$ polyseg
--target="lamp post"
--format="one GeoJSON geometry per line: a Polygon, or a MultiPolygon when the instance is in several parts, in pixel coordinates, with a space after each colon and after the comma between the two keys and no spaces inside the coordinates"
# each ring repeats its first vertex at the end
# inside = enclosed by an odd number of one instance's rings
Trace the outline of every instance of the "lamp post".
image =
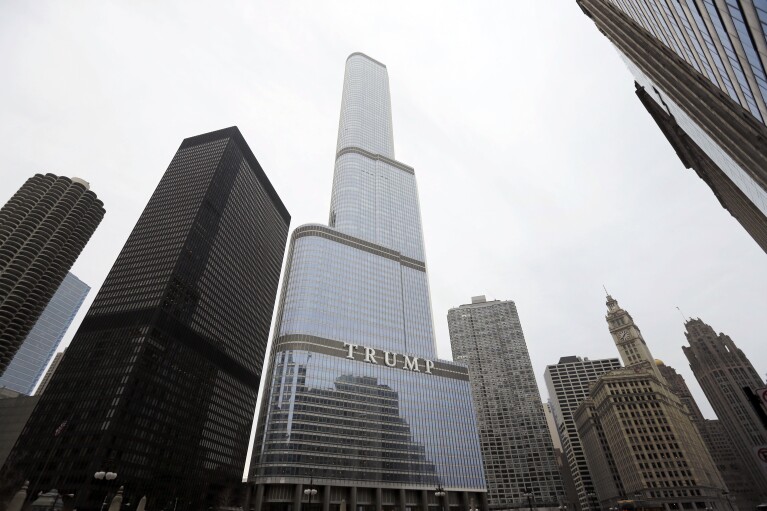
{"type": "Polygon", "coordinates": [[[597,505],[596,496],[595,492],[590,492],[586,494],[589,499],[589,502],[591,506],[595,509],[599,509],[597,505]]]}
{"type": "Polygon", "coordinates": [[[310,479],[310,484],[309,488],[305,489],[304,489],[303,493],[309,497],[308,505],[311,506],[313,496],[317,494],[317,490],[313,487],[313,478],[310,479]]]}
{"type": "MultiPolygon", "coordinates": [[[[117,472],[105,471],[99,471],[94,474],[94,478],[100,481],[102,480],[111,481],[115,480],[117,476],[117,472]]],[[[104,507],[107,503],[109,492],[107,492],[101,506],[100,511],[103,511],[104,507]]]]}
{"type": "Polygon", "coordinates": [[[530,493],[529,491],[524,494],[527,498],[529,506],[529,510],[532,511],[533,511],[533,507],[532,500],[533,495],[531,491],[530,493]]]}
{"type": "Polygon", "coordinates": [[[721,491],[722,495],[727,502],[730,511],[733,511],[732,503],[730,499],[730,492],[726,490],[721,491]]]}
{"type": "Polygon", "coordinates": [[[445,511],[444,500],[440,500],[443,499],[446,495],[446,493],[441,485],[438,485],[434,494],[437,498],[438,500],[441,504],[442,511],[445,511]]]}
{"type": "Polygon", "coordinates": [[[57,492],[55,498],[51,507],[51,511],[55,511],[56,505],[60,497],[62,499],[62,503],[64,506],[64,497],[71,498],[72,498],[76,495],[71,493],[69,494],[63,494],[63,495],[57,492]]]}

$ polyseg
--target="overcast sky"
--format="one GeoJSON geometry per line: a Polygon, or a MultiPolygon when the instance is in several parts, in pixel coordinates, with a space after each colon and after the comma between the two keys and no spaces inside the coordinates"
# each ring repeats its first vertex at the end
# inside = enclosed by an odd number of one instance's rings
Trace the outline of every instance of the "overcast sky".
{"type": "Polygon", "coordinates": [[[327,221],[345,58],[359,50],[386,64],[390,72],[396,157],[417,170],[438,346],[442,358],[451,358],[446,312],[480,294],[516,301],[543,399],[547,396],[542,375],[546,366],[569,354],[597,358],[618,356],[605,322],[605,286],[634,317],[654,355],[684,374],[706,416],[714,417],[680,350],[685,341],[681,310],[730,335],[763,376],[767,367],[763,320],[767,304],[767,256],[717,201],[705,183],[683,165],[634,94],[633,79],[609,43],[572,0],[475,2],[316,2],[109,1],[29,2],[4,0],[0,8],[0,203],[4,203],[33,173],[48,172],[86,179],[104,203],[107,214],[72,270],[94,288],[74,324],[78,325],[183,138],[234,125],[238,126],[292,215],[292,225],[327,221]]]}

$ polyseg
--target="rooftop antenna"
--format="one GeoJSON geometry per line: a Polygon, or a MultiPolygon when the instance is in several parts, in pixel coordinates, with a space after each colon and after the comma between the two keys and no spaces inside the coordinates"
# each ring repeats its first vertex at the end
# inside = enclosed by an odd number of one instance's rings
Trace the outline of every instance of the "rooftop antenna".
{"type": "Polygon", "coordinates": [[[609,292],[607,290],[605,285],[603,283],[603,288],[605,291],[606,295],[610,296],[609,295],[609,292]]]}
{"type": "Polygon", "coordinates": [[[680,313],[681,317],[682,316],[685,323],[688,321],[688,318],[686,317],[678,306],[676,306],[676,308],[680,313]]]}

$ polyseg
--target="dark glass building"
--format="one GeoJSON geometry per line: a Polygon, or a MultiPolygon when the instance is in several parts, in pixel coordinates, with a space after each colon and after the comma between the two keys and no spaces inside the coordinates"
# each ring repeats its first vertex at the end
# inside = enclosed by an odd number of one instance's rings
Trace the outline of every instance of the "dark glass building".
{"type": "Polygon", "coordinates": [[[287,211],[237,128],[233,127],[184,140],[136,224],[5,466],[6,470],[24,474],[32,480],[29,495],[52,488],[76,495],[73,505],[80,510],[99,509],[106,495],[120,485],[125,487],[124,503],[136,503],[146,494],[148,509],[205,510],[220,504],[232,487],[241,484],[249,437],[290,218],[287,211]],[[96,471],[111,471],[119,474],[111,487],[93,477],[96,471]]]}
{"type": "Polygon", "coordinates": [[[36,174],[25,183],[0,211],[0,376],[3,374],[103,217],[105,212],[102,203],[90,189],[88,183],[78,178],[59,177],[52,174],[36,174]]]}
{"type": "Polygon", "coordinates": [[[297,227],[291,238],[276,321],[268,375],[269,387],[263,394],[250,474],[252,495],[249,505],[257,510],[299,511],[305,505],[317,511],[353,510],[428,510],[430,506],[444,506],[442,511],[486,507],[481,453],[466,367],[450,362],[437,360],[419,207],[414,168],[395,160],[387,67],[365,55],[356,53],[347,58],[329,221],[329,226],[313,224],[297,227]],[[435,496],[437,486],[444,488],[446,495],[435,496]]]}
{"type": "Polygon", "coordinates": [[[69,272],[55,293],[16,354],[5,372],[0,378],[0,387],[5,387],[26,395],[32,394],[45,369],[81,306],[90,289],[88,285],[69,272]]]}
{"type": "Polygon", "coordinates": [[[634,76],[639,98],[658,124],[685,166],[693,169],[710,187],[719,201],[747,231],[763,250],[767,250],[767,115],[767,0],[577,0],[580,6],[618,50],[634,76]]]}

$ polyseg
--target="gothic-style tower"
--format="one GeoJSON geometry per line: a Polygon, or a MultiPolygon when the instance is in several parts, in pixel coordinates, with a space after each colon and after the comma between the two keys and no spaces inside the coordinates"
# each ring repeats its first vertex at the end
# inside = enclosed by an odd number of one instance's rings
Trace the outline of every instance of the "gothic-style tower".
{"type": "Polygon", "coordinates": [[[744,389],[754,392],[765,384],[745,354],[737,346],[730,337],[722,333],[717,334],[713,328],[699,319],[689,319],[685,324],[685,335],[690,345],[681,347],[690,363],[690,367],[720,421],[724,424],[730,443],[737,451],[739,456],[756,482],[753,491],[759,496],[752,501],[763,502],[767,497],[767,469],[755,454],[767,443],[767,434],[761,426],[759,418],[750,404],[744,389]]]}
{"type": "Polygon", "coordinates": [[[640,330],[629,313],[620,307],[617,301],[608,293],[606,303],[608,310],[606,317],[609,329],[625,367],[630,368],[636,368],[640,367],[648,369],[661,382],[665,384],[665,380],[659,370],[642,335],[640,330]]]}

